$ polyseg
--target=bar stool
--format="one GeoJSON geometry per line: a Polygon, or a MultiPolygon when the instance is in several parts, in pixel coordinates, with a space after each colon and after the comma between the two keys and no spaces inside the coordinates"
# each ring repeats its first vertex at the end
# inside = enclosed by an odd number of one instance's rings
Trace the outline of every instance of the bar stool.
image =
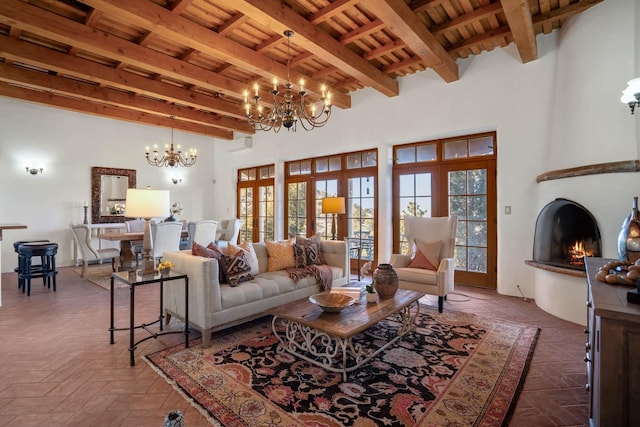
{"type": "MultiPolygon", "coordinates": [[[[18,254],[18,266],[13,270],[17,273],[20,274],[22,266],[22,258],[19,253],[18,249],[21,244],[38,242],[39,243],[45,242],[49,242],[49,240],[42,239],[40,240],[17,241],[13,243],[15,253],[18,254]]],[[[38,274],[42,269],[41,265],[32,265],[33,274],[38,274]]],[[[23,289],[24,279],[19,278],[18,285],[19,289],[23,289]]]]}
{"type": "Polygon", "coordinates": [[[20,244],[18,247],[19,258],[21,261],[19,276],[19,287],[30,296],[31,284],[31,279],[35,277],[43,277],[43,286],[46,285],[49,289],[53,281],[53,290],[56,291],[56,278],[57,272],[55,264],[55,256],[57,253],[58,243],[35,242],[20,244]],[[32,268],[32,258],[37,256],[41,257],[41,266],[40,270],[32,268]]]}

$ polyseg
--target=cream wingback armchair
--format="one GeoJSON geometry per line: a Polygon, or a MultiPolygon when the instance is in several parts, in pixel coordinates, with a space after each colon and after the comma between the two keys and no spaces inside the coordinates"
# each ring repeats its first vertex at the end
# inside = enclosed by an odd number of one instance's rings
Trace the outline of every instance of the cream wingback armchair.
{"type": "Polygon", "coordinates": [[[457,216],[443,217],[423,217],[405,216],[404,220],[405,228],[405,235],[410,245],[411,253],[406,255],[393,254],[390,262],[396,270],[398,277],[399,287],[438,296],[438,311],[442,313],[444,301],[448,293],[453,292],[454,288],[454,270],[455,264],[454,257],[457,216]]]}
{"type": "Polygon", "coordinates": [[[235,244],[237,242],[242,222],[238,219],[234,218],[232,219],[224,219],[219,221],[219,224],[216,237],[216,241],[228,241],[235,244]]]}

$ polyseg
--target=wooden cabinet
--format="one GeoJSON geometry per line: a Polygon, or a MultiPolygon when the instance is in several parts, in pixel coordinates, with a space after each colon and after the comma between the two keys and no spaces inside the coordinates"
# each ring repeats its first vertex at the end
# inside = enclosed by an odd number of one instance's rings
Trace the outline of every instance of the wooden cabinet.
{"type": "Polygon", "coordinates": [[[596,277],[597,270],[611,259],[600,258],[586,258],[588,289],[587,305],[588,309],[586,351],[585,361],[587,366],[587,385],[590,397],[590,426],[640,426],[640,305],[627,303],[626,292],[632,288],[600,282],[596,277]]]}

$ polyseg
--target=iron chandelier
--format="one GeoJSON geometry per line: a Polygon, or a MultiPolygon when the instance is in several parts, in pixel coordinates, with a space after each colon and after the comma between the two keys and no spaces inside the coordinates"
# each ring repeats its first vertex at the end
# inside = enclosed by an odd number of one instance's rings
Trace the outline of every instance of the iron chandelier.
{"type": "Polygon", "coordinates": [[[304,79],[299,82],[300,90],[296,93],[293,89],[290,76],[290,64],[291,60],[290,49],[290,40],[294,33],[290,30],[285,30],[284,35],[287,39],[287,81],[284,85],[284,94],[279,92],[277,78],[274,78],[271,93],[273,97],[273,108],[265,115],[263,111],[263,107],[260,103],[259,86],[257,82],[254,84],[253,113],[247,89],[244,94],[245,115],[252,126],[257,130],[267,131],[272,130],[277,133],[283,126],[290,131],[296,131],[298,122],[307,131],[323,126],[327,123],[331,113],[331,93],[322,84],[321,95],[317,103],[311,103],[305,106],[305,97],[307,93],[304,87],[304,79]]]}

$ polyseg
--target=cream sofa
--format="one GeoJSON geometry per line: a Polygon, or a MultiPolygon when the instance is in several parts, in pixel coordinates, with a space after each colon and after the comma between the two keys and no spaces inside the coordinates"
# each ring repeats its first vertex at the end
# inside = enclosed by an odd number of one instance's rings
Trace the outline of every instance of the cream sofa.
{"type": "MultiPolygon", "coordinates": [[[[163,260],[172,262],[176,271],[186,273],[189,278],[189,320],[190,326],[202,332],[203,347],[209,347],[212,332],[232,326],[262,316],[266,310],[295,300],[304,298],[319,292],[319,286],[313,277],[302,278],[297,283],[290,279],[286,270],[267,272],[268,254],[265,243],[252,243],[259,262],[259,272],[252,281],[242,283],[235,287],[219,283],[218,276],[219,265],[216,259],[192,255],[190,250],[164,253],[163,260]]],[[[326,263],[332,267],[332,287],[348,285],[350,275],[348,254],[346,242],[322,240],[322,248],[326,263]]],[[[184,320],[184,286],[175,281],[165,284],[163,296],[164,313],[168,320],[172,315],[184,320]]]]}

